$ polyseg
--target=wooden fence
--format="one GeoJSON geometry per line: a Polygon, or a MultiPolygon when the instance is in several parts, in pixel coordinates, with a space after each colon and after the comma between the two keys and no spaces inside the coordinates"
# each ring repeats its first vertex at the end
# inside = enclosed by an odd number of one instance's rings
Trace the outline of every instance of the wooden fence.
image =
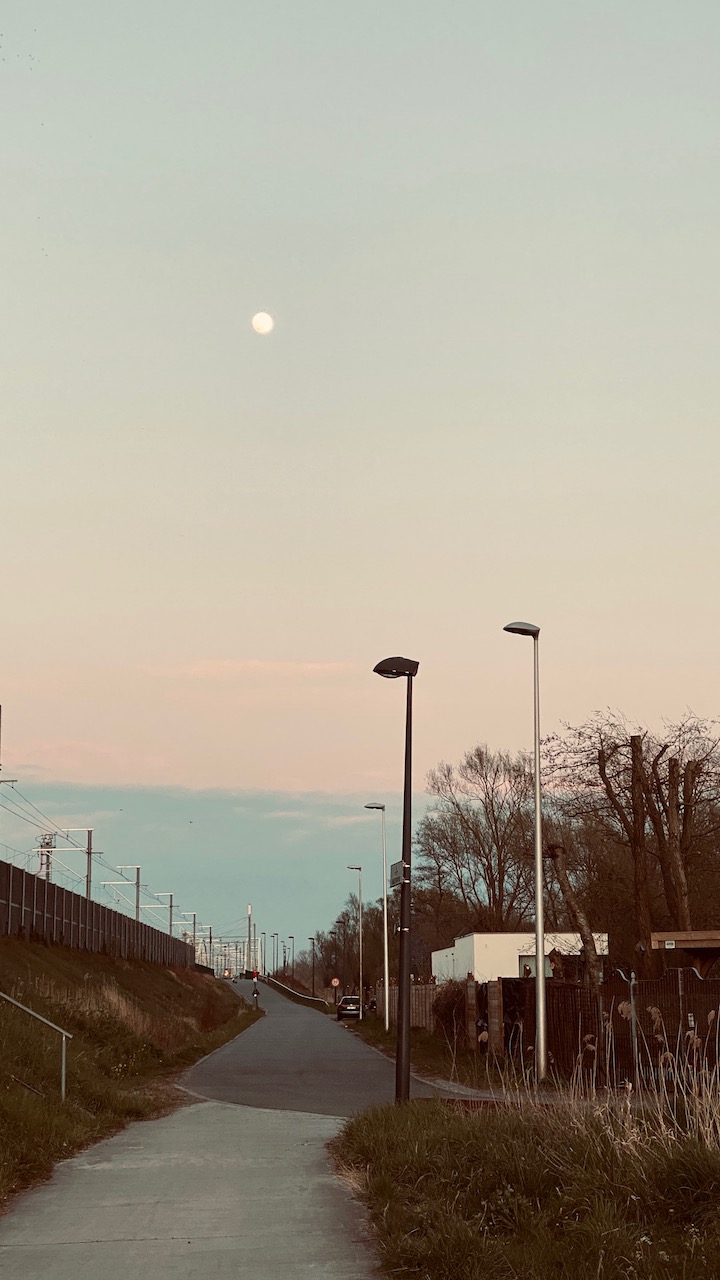
{"type": "Polygon", "coordinates": [[[0,861],[0,935],[31,938],[87,951],[98,952],[125,959],[137,959],[175,967],[191,967],[194,963],[193,948],[179,939],[79,895],[4,861],[0,861]]]}
{"type": "MultiPolygon", "coordinates": [[[[430,1031],[434,1031],[434,1020],[432,1006],[434,1000],[438,993],[438,986],[433,984],[411,984],[410,993],[410,1021],[412,1027],[421,1027],[430,1031]]],[[[388,990],[389,1000],[389,1019],[391,1024],[397,1024],[398,996],[398,985],[391,985],[388,990]]],[[[381,982],[376,989],[377,1013],[379,1017],[384,1017],[384,986],[381,982]]]]}

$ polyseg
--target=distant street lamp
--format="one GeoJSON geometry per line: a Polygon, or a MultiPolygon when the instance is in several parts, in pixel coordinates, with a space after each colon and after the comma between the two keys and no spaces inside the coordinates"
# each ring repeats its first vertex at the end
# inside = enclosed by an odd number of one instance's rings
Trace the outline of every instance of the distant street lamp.
{"type": "Polygon", "coordinates": [[[381,803],[367,803],[364,807],[369,810],[381,810],[382,825],[383,881],[383,946],[384,968],[384,1015],[385,1031],[389,1032],[389,955],[388,930],[387,873],[386,824],[385,805],[381,803]]]}
{"type": "Polygon", "coordinates": [[[542,829],[540,765],[539,647],[540,628],[533,623],[515,622],[506,625],[503,629],[509,633],[532,637],[534,662],[534,750],[535,858],[535,890],[536,1012],[536,1040],[535,1053],[536,1075],[538,1082],[545,1078],[547,1070],[547,1031],[543,884],[542,829]]]}
{"type": "Polygon", "coordinates": [[[309,937],[308,940],[311,944],[312,954],[312,978],[311,982],[312,988],[312,996],[315,997],[315,941],[314,937],[309,937]]]}
{"type": "Polygon", "coordinates": [[[295,939],[293,935],[288,935],[288,939],[292,944],[292,948],[291,952],[292,956],[291,965],[291,976],[294,981],[294,969],[295,949],[294,942],[295,944],[295,939]]]}
{"type": "Polygon", "coordinates": [[[408,1102],[410,1095],[410,976],[411,954],[410,936],[411,920],[411,868],[412,698],[413,679],[417,673],[420,662],[400,657],[384,659],[374,667],[374,672],[387,679],[407,678],[403,816],[402,843],[402,873],[400,904],[400,942],[398,988],[398,1015],[396,1061],[396,1103],[408,1102]]]}
{"type": "Polygon", "coordinates": [[[362,866],[348,866],[348,869],[358,872],[359,878],[359,888],[358,892],[359,910],[359,983],[360,1005],[360,1021],[363,1017],[363,915],[362,890],[362,866]]]}
{"type": "MultiPolygon", "coordinates": [[[[338,932],[342,926],[342,962],[341,973],[342,991],[345,995],[346,979],[346,960],[347,938],[347,920],[345,915],[335,921],[338,932]]],[[[338,933],[338,942],[339,940],[339,931],[338,933]]]]}
{"type": "MultiPolygon", "coordinates": [[[[337,979],[338,961],[338,939],[336,930],[330,930],[328,936],[333,940],[331,958],[331,967],[333,971],[333,980],[337,979]]],[[[337,1005],[337,986],[333,986],[334,1005],[337,1005]]]]}
{"type": "Polygon", "coordinates": [[[266,972],[266,932],[261,930],[261,954],[260,958],[261,964],[261,971],[264,977],[266,972]]]}

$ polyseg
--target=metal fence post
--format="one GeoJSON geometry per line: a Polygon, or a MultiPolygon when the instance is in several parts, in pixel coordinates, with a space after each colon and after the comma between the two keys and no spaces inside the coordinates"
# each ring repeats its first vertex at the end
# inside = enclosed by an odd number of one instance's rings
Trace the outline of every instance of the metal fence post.
{"type": "Polygon", "coordinates": [[[639,1079],[640,1075],[639,1068],[638,1037],[636,999],[637,980],[635,972],[633,971],[630,978],[631,1031],[632,1039],[633,1062],[634,1076],[634,1086],[637,1092],[639,1089],[639,1079]]]}

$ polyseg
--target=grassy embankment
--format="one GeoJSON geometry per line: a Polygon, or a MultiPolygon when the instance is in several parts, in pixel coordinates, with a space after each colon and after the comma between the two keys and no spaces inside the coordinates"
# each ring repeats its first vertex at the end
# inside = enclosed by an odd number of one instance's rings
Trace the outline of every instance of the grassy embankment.
{"type": "Polygon", "coordinates": [[[249,1027],[261,1014],[250,1009],[227,984],[194,970],[170,969],[12,939],[0,939],[0,989],[74,1035],[67,1048],[67,1100],[60,1105],[60,1035],[0,1000],[0,1199],[49,1175],[55,1162],[136,1120],[162,1114],[183,1100],[170,1077],[249,1027]]]}
{"type": "Polygon", "coordinates": [[[720,1093],[717,1077],[686,1072],[671,1095],[652,1099],[645,1110],[630,1108],[629,1099],[599,1103],[575,1098],[556,1105],[540,1105],[529,1096],[522,1104],[466,1114],[439,1103],[419,1102],[374,1110],[351,1120],[333,1145],[334,1157],[370,1210],[385,1274],[429,1280],[661,1280],[718,1280],[720,1273],[720,1093]]]}

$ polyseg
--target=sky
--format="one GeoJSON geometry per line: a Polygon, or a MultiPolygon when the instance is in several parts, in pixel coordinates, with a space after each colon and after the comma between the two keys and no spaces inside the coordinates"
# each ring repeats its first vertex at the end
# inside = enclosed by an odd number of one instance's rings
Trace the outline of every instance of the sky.
{"type": "MultiPolygon", "coordinates": [[[[651,726],[685,712],[716,716],[718,430],[719,7],[709,2],[544,0],[368,3],[130,0],[120,7],[82,0],[5,0],[0,38],[1,494],[3,608],[0,612],[2,771],[59,824],[129,809],[136,821],[98,820],[97,838],[117,862],[141,860],[156,890],[173,868],[187,900],[203,892],[198,864],[223,886],[201,899],[205,920],[241,917],[253,896],[282,933],[328,927],[347,895],[346,862],[377,857],[377,822],[361,804],[387,797],[390,834],[399,832],[404,688],[372,676],[374,663],[395,652],[420,660],[415,692],[414,781],[419,813],[427,770],[481,742],[512,751],[532,745],[532,646],[501,629],[516,617],[540,624],[542,724],[547,733],[608,706],[651,726]],[[201,799],[206,827],[195,850],[177,835],[201,799]],[[274,315],[274,332],[260,338],[249,322],[260,309],[274,315]],[[303,861],[303,889],[289,872],[303,861]],[[230,881],[214,874],[232,858],[230,881]]],[[[0,841],[23,852],[35,837],[1,809],[0,841]]]]}

